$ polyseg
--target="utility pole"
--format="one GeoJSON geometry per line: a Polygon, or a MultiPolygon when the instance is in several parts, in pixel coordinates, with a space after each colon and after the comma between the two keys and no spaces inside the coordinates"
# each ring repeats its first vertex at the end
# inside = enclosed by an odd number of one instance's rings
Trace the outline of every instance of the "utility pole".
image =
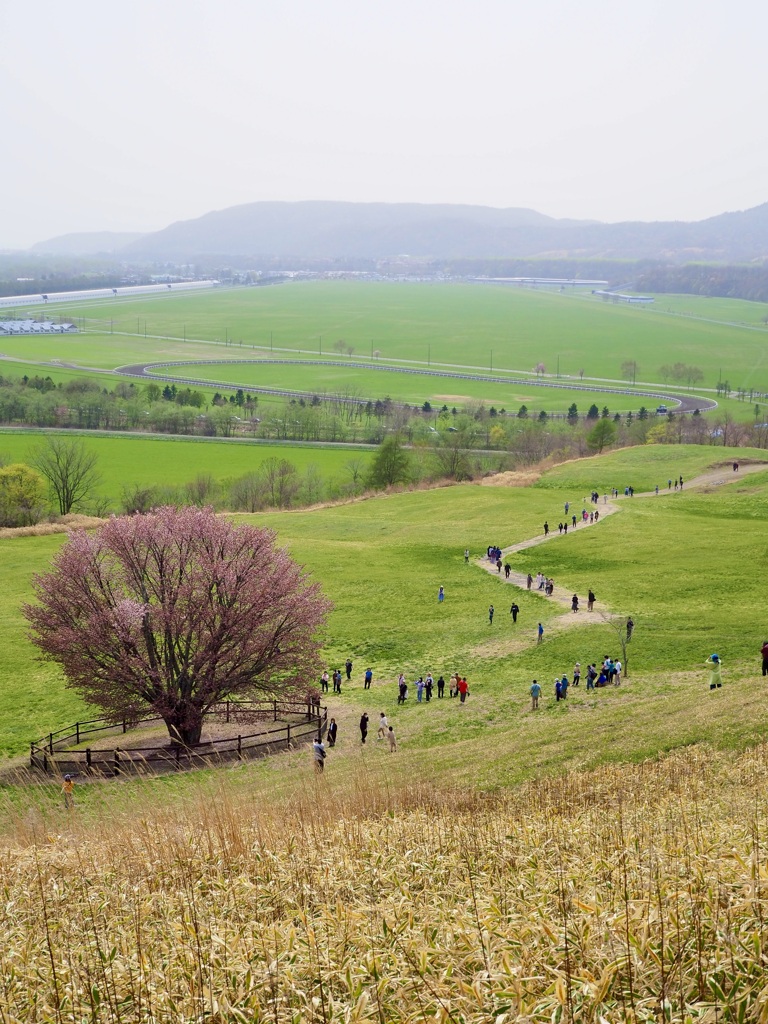
{"type": "Polygon", "coordinates": [[[493,353],[491,349],[490,356],[490,371],[492,374],[493,370],[493,363],[492,361],[493,353]]]}
{"type": "Polygon", "coordinates": [[[428,344],[428,368],[431,364],[431,344],[428,344]]]}

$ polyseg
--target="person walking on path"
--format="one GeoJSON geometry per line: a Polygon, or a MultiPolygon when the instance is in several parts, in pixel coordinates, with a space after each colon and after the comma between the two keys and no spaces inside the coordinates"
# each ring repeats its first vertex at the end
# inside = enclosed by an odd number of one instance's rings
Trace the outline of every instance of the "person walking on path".
{"type": "Polygon", "coordinates": [[[324,770],[324,764],[326,756],[326,751],[324,745],[321,740],[316,738],[313,742],[313,757],[315,773],[318,774],[322,774],[324,770]]]}
{"type": "Polygon", "coordinates": [[[491,626],[493,622],[494,612],[494,606],[491,604],[489,607],[489,623],[491,626]]]}
{"type": "Polygon", "coordinates": [[[444,697],[445,681],[442,673],[437,680],[437,695],[438,699],[442,699],[444,697]]]}
{"type": "Polygon", "coordinates": [[[505,577],[508,581],[511,571],[511,567],[509,563],[505,563],[504,567],[505,577]]]}
{"type": "Polygon", "coordinates": [[[513,619],[513,623],[516,623],[519,612],[519,606],[515,603],[513,603],[510,609],[510,613],[513,619]]]}
{"type": "Polygon", "coordinates": [[[385,713],[383,710],[380,715],[379,725],[377,735],[377,740],[385,739],[389,728],[389,724],[385,713]]]}
{"type": "Polygon", "coordinates": [[[539,698],[541,694],[541,688],[536,679],[534,679],[530,688],[530,692],[532,703],[532,711],[538,710],[539,702],[539,698]]]}
{"type": "Polygon", "coordinates": [[[341,681],[342,679],[340,669],[335,669],[333,675],[333,692],[341,694],[341,681]]]}
{"type": "Polygon", "coordinates": [[[537,643],[540,644],[543,642],[544,628],[540,621],[537,628],[537,637],[538,635],[537,643]]]}
{"type": "Polygon", "coordinates": [[[397,748],[396,738],[393,727],[389,725],[387,733],[387,737],[389,748],[389,752],[396,752],[397,748]]]}
{"type": "Polygon", "coordinates": [[[352,661],[348,658],[345,664],[346,675],[347,681],[351,680],[351,676],[353,665],[352,661]]]}
{"type": "Polygon", "coordinates": [[[577,613],[579,609],[579,600],[578,596],[575,592],[572,597],[572,612],[577,613]]]}
{"type": "Polygon", "coordinates": [[[69,811],[74,810],[74,782],[70,774],[65,774],[63,779],[62,790],[65,808],[69,811]]]}
{"type": "Polygon", "coordinates": [[[445,595],[444,592],[444,588],[442,585],[439,587],[438,594],[438,601],[439,603],[443,603],[445,595]]]}
{"type": "Polygon", "coordinates": [[[683,479],[681,475],[679,478],[679,485],[681,492],[683,488],[683,479]]]}
{"type": "Polygon", "coordinates": [[[762,664],[762,673],[763,677],[768,676],[768,640],[763,643],[761,650],[762,664]]]}
{"type": "Polygon", "coordinates": [[[328,671],[323,671],[321,678],[321,690],[326,693],[328,692],[329,676],[328,671]]]}
{"type": "Polygon", "coordinates": [[[577,518],[576,514],[572,514],[572,524],[573,528],[576,528],[577,522],[577,518]]]}
{"type": "Polygon", "coordinates": [[[327,735],[329,747],[333,747],[335,746],[338,728],[335,718],[331,718],[327,731],[327,735]]]}
{"type": "Polygon", "coordinates": [[[461,704],[465,703],[466,697],[468,693],[468,686],[466,678],[462,677],[458,680],[458,691],[461,704]]]}
{"type": "Polygon", "coordinates": [[[529,592],[532,588],[533,578],[532,574],[528,573],[526,580],[527,591],[528,590],[529,592]]]}
{"type": "Polygon", "coordinates": [[[591,588],[588,592],[588,611],[592,612],[596,598],[591,588]]]}
{"type": "Polygon", "coordinates": [[[718,654],[711,654],[706,663],[710,670],[710,675],[709,686],[710,690],[722,687],[722,673],[721,675],[722,663],[718,654]]]}
{"type": "Polygon", "coordinates": [[[371,689],[372,676],[373,676],[372,670],[369,666],[365,673],[364,680],[364,689],[371,689]]]}
{"type": "Polygon", "coordinates": [[[543,529],[544,529],[544,537],[548,536],[549,532],[549,526],[547,521],[545,521],[543,529]]]}
{"type": "Polygon", "coordinates": [[[369,716],[365,711],[361,717],[360,722],[361,742],[364,746],[366,740],[368,729],[369,716]]]}

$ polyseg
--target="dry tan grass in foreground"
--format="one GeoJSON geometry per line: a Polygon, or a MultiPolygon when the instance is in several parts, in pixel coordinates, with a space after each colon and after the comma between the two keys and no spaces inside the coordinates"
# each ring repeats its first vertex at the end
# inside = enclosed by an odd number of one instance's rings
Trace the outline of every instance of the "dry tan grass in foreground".
{"type": "Polygon", "coordinates": [[[765,784],[768,746],[734,759],[693,748],[642,766],[612,767],[535,784],[495,800],[463,792],[442,793],[416,786],[392,792],[372,784],[334,792],[331,779],[319,779],[281,809],[265,805],[223,775],[197,800],[161,809],[148,806],[94,818],[81,807],[59,833],[33,843],[27,816],[17,820],[2,857],[3,898],[0,904],[0,1018],[4,1021],[298,1021],[456,1022],[669,1020],[765,1020],[768,1015],[766,972],[768,845],[765,784]]]}

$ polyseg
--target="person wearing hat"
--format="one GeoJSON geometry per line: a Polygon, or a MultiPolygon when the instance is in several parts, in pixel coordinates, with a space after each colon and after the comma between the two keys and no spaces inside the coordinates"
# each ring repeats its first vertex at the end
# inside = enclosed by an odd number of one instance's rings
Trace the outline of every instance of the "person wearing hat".
{"type": "Polygon", "coordinates": [[[74,782],[70,774],[65,774],[63,778],[62,791],[64,798],[65,807],[68,811],[74,809],[74,782]]]}
{"type": "Polygon", "coordinates": [[[718,654],[714,653],[709,658],[706,663],[710,668],[710,677],[709,686],[710,690],[722,687],[722,677],[721,673],[722,663],[718,654]]]}

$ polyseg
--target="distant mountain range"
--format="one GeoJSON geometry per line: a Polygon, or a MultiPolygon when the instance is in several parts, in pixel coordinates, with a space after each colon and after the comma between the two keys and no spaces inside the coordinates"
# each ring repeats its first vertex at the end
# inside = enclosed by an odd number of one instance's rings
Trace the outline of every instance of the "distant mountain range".
{"type": "Polygon", "coordinates": [[[143,237],[143,233],[131,232],[104,232],[69,233],[33,245],[29,251],[35,253],[58,255],[70,255],[83,256],[103,254],[111,255],[138,241],[143,237]]]}
{"type": "Polygon", "coordinates": [[[696,222],[626,222],[613,224],[555,219],[528,209],[456,205],[308,202],[259,202],[211,212],[199,218],[175,223],[160,231],[143,235],[100,233],[66,235],[33,246],[35,252],[84,254],[109,252],[128,260],[191,262],[202,257],[328,259],[382,259],[406,256],[423,260],[528,258],[551,259],[656,260],[668,263],[712,262],[739,263],[768,260],[768,203],[744,211],[727,213],[696,222]]]}

